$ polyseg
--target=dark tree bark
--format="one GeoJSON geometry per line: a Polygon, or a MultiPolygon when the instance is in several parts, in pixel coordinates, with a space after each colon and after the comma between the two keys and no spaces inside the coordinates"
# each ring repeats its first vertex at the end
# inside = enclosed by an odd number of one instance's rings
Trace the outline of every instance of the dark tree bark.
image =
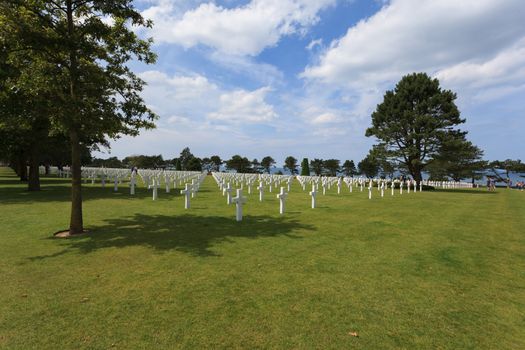
{"type": "MultiPolygon", "coordinates": [[[[69,128],[69,134],[71,146],[71,155],[72,159],[71,166],[72,183],[71,194],[71,207],[70,226],[69,230],[70,234],[79,234],[84,232],[83,224],[81,182],[81,151],[80,140],[75,121],[78,111],[73,106],[73,120],[69,128]]],[[[76,89],[78,76],[77,74],[78,66],[77,53],[75,47],[71,47],[69,54],[69,69],[70,95],[71,101],[76,101],[76,89]]],[[[73,8],[71,0],[66,1],[67,11],[68,33],[69,39],[73,41],[74,35],[73,8]]]]}
{"type": "Polygon", "coordinates": [[[29,159],[29,172],[28,191],[40,191],[40,187],[39,164],[39,152],[37,143],[32,143],[31,147],[29,159]]]}
{"type": "Polygon", "coordinates": [[[17,174],[20,178],[20,182],[21,181],[25,182],[28,181],[28,176],[26,160],[25,156],[22,152],[18,155],[17,164],[17,170],[18,168],[17,174]]]}
{"type": "Polygon", "coordinates": [[[75,130],[71,130],[70,135],[72,163],[71,166],[72,183],[71,194],[71,200],[72,204],[71,206],[70,229],[69,227],[70,234],[78,234],[83,232],[82,198],[81,187],[81,149],[78,134],[75,130]]]}

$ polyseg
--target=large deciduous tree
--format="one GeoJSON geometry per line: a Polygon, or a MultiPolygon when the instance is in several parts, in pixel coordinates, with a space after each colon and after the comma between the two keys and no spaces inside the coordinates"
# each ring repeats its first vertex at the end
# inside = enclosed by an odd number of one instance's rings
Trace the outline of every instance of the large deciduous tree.
{"type": "Polygon", "coordinates": [[[323,165],[324,163],[322,159],[320,159],[314,158],[314,159],[310,161],[310,167],[314,172],[317,176],[321,175],[323,171],[323,165]]]}
{"type": "Polygon", "coordinates": [[[292,156],[288,156],[285,160],[284,165],[284,169],[286,169],[293,175],[297,174],[298,173],[297,168],[298,167],[296,158],[292,156]]]}
{"type": "MultiPolygon", "coordinates": [[[[15,55],[23,51],[28,57],[45,62],[45,69],[52,71],[54,81],[47,87],[53,96],[53,107],[52,126],[68,136],[71,148],[72,190],[72,203],[69,229],[70,235],[84,232],[82,209],[81,180],[81,154],[83,146],[90,143],[118,137],[123,134],[138,135],[139,129],[154,127],[155,116],[146,106],[139,94],[145,84],[125,65],[133,58],[146,63],[154,63],[155,56],[150,49],[151,41],[138,38],[132,27],[151,26],[134,7],[132,0],[56,0],[52,1],[38,0],[27,1],[17,0],[3,0],[1,4],[2,27],[16,43],[11,53],[15,55]]],[[[23,68],[27,63],[19,59],[15,63],[23,68]]]]}
{"type": "Polygon", "coordinates": [[[248,158],[239,155],[235,155],[230,159],[225,162],[226,166],[227,169],[234,170],[238,173],[252,173],[251,162],[248,158]]]}
{"type": "Polygon", "coordinates": [[[261,161],[261,165],[268,174],[270,174],[271,170],[271,169],[275,164],[276,163],[274,159],[270,156],[265,156],[261,161]]]}
{"type": "Polygon", "coordinates": [[[352,160],[347,160],[343,163],[342,167],[343,171],[346,176],[352,176],[357,174],[357,172],[354,161],[352,160]]]}
{"type": "Polygon", "coordinates": [[[358,163],[359,172],[369,178],[371,178],[375,177],[379,173],[380,167],[379,161],[375,158],[374,153],[371,151],[365,158],[358,163]]]}
{"type": "Polygon", "coordinates": [[[328,159],[323,161],[323,167],[326,171],[328,175],[332,176],[336,176],[337,174],[340,170],[340,160],[336,159],[328,159]]]}
{"type": "Polygon", "coordinates": [[[405,167],[417,182],[423,178],[421,173],[438,153],[443,143],[452,138],[459,137],[466,134],[454,128],[466,120],[460,118],[460,112],[455,104],[456,94],[449,90],[442,90],[437,79],[433,79],[424,73],[413,73],[402,78],[394,89],[385,93],[383,102],[378,105],[372,116],[372,126],[366,130],[366,136],[375,136],[386,151],[386,156],[405,167]]]}

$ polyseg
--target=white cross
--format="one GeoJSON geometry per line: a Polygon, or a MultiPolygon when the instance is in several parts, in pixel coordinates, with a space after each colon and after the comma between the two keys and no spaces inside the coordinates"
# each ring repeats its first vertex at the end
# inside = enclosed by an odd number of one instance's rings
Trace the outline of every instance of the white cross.
{"type": "Polygon", "coordinates": [[[368,189],[369,195],[369,199],[371,199],[372,195],[372,182],[370,179],[368,189]]]}
{"type": "Polygon", "coordinates": [[[133,195],[135,194],[135,186],[136,180],[135,175],[136,174],[132,173],[130,184],[130,194],[133,195]]]}
{"type": "Polygon", "coordinates": [[[157,190],[158,186],[157,187],[158,183],[156,177],[155,179],[154,177],[152,186],[153,190],[153,195],[152,199],[155,200],[158,198],[157,190]]]}
{"type": "Polygon", "coordinates": [[[228,183],[227,186],[228,187],[224,189],[224,193],[226,193],[227,197],[227,204],[229,205],[231,204],[232,196],[231,191],[232,193],[231,183],[228,183]]]}
{"type": "Polygon", "coordinates": [[[166,193],[170,193],[170,181],[166,175],[165,180],[165,185],[166,193]]]}
{"type": "Polygon", "coordinates": [[[338,189],[337,187],[337,193],[340,194],[341,192],[342,178],[339,178],[337,185],[338,189]]]}
{"type": "Polygon", "coordinates": [[[420,187],[419,191],[422,192],[422,189],[423,183],[424,182],[420,181],[420,187]]]}
{"type": "Polygon", "coordinates": [[[287,194],[285,191],[284,187],[281,187],[280,189],[280,193],[276,195],[280,202],[280,213],[281,215],[284,214],[285,210],[285,202],[287,195],[287,194]]]}
{"type": "Polygon", "coordinates": [[[403,181],[400,181],[400,194],[404,193],[403,192],[403,181]]]}
{"type": "Polygon", "coordinates": [[[410,187],[410,181],[407,180],[407,193],[410,193],[410,189],[411,185],[410,187]]]}
{"type": "Polygon", "coordinates": [[[180,191],[181,194],[185,195],[185,209],[189,209],[190,207],[190,199],[192,191],[192,190],[190,187],[191,185],[187,183],[185,185],[185,189],[180,191]]]}
{"type": "Polygon", "coordinates": [[[312,184],[312,191],[310,192],[309,193],[312,198],[311,207],[313,208],[311,209],[316,208],[316,196],[317,194],[316,189],[314,184],[312,184]]]}
{"type": "Polygon", "coordinates": [[[195,181],[195,179],[192,179],[191,184],[191,196],[193,199],[196,195],[197,189],[198,191],[198,186],[195,181]]]}
{"type": "Polygon", "coordinates": [[[118,179],[116,175],[114,178],[114,192],[118,192],[118,179]]]}
{"type": "Polygon", "coordinates": [[[380,187],[381,193],[381,197],[384,197],[384,184],[385,186],[384,182],[381,182],[381,189],[380,187]]]}
{"type": "Polygon", "coordinates": [[[237,204],[236,205],[236,221],[242,221],[243,213],[243,204],[247,201],[246,197],[242,196],[242,189],[237,189],[237,196],[232,199],[233,203],[237,204]]]}
{"type": "Polygon", "coordinates": [[[263,201],[264,193],[264,188],[263,183],[261,180],[260,183],[258,187],[257,188],[259,191],[259,201],[261,202],[263,201]]]}
{"type": "Polygon", "coordinates": [[[394,180],[392,180],[391,183],[391,195],[394,196],[394,180]]]}
{"type": "Polygon", "coordinates": [[[417,192],[417,181],[414,181],[413,184],[414,188],[414,192],[417,192]]]}

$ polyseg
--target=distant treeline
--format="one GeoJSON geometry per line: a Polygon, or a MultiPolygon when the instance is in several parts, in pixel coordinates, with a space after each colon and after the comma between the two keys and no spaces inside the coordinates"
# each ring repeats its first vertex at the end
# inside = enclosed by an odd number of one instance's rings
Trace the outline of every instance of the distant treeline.
{"type": "MultiPolygon", "coordinates": [[[[191,153],[190,149],[186,146],[177,158],[165,159],[160,155],[149,156],[145,155],[134,155],[126,157],[121,160],[116,157],[111,157],[106,159],[92,158],[87,165],[96,167],[121,168],[168,169],[194,171],[235,171],[241,173],[280,173],[277,166],[281,167],[290,174],[335,176],[340,175],[351,176],[362,175],[368,177],[392,177],[396,174],[406,175],[409,171],[401,165],[389,161],[376,152],[371,152],[355,166],[354,160],[324,159],[315,158],[311,160],[304,157],[300,165],[297,158],[288,155],[280,165],[272,156],[265,156],[261,160],[255,159],[251,160],[240,155],[235,155],[228,159],[223,159],[217,155],[201,158],[197,157],[191,153]]],[[[510,172],[525,172],[525,164],[518,160],[507,159],[503,161],[478,161],[475,166],[464,167],[447,165],[447,167],[443,167],[438,163],[434,166],[429,166],[427,170],[431,179],[436,180],[452,179],[457,181],[465,179],[479,179],[488,172],[500,181],[506,181],[498,172],[490,170],[499,169],[505,171],[507,179],[510,172]]]]}

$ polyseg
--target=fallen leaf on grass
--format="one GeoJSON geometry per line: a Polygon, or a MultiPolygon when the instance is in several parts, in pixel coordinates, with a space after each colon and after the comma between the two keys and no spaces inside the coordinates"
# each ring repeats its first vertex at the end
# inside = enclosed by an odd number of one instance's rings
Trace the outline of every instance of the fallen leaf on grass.
{"type": "Polygon", "coordinates": [[[355,332],[349,332],[349,336],[350,335],[354,337],[359,337],[358,333],[354,331],[355,332]]]}

